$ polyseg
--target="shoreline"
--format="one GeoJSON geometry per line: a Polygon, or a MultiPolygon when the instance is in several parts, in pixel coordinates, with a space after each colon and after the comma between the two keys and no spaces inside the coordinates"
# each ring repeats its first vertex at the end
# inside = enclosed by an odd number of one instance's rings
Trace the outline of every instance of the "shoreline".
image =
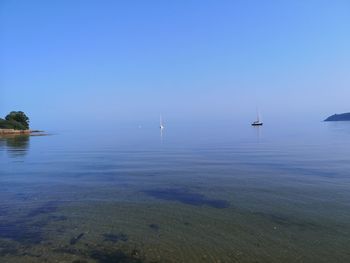
{"type": "Polygon", "coordinates": [[[15,134],[22,135],[28,135],[34,133],[39,133],[44,131],[36,130],[23,130],[7,129],[0,129],[0,135],[11,135],[15,134]]]}

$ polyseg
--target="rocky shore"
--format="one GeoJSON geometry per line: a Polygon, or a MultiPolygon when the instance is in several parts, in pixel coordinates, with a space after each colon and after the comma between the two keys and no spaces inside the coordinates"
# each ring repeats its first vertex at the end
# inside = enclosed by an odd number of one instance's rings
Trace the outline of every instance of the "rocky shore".
{"type": "Polygon", "coordinates": [[[42,131],[34,130],[23,130],[7,129],[0,129],[0,135],[18,134],[30,134],[40,132],[42,131]]]}

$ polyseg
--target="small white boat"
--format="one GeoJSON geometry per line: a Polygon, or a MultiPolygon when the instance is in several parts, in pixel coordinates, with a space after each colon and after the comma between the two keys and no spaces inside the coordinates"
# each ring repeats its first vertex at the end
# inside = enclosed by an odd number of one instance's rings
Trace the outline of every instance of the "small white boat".
{"type": "Polygon", "coordinates": [[[160,114],[160,126],[159,126],[162,131],[165,127],[162,120],[162,116],[160,114]]]}

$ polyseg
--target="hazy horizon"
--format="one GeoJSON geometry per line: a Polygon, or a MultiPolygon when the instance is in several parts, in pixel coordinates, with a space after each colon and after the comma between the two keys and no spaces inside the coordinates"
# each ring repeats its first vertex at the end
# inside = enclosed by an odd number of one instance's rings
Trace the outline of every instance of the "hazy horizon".
{"type": "Polygon", "coordinates": [[[303,119],[319,121],[332,114],[350,111],[348,104],[350,76],[348,72],[350,68],[350,1],[316,1],[179,1],[175,2],[147,1],[120,2],[112,1],[1,1],[0,6],[0,83],[1,87],[0,108],[0,118],[12,110],[22,110],[30,117],[33,128],[57,127],[66,125],[134,123],[157,123],[161,112],[167,122],[211,121],[215,122],[238,121],[242,123],[254,120],[257,106],[266,122],[303,119]]]}

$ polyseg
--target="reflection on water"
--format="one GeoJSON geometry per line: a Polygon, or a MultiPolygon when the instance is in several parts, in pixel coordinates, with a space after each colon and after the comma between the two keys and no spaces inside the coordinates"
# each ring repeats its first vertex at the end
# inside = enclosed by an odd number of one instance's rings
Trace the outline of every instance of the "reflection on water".
{"type": "Polygon", "coordinates": [[[160,128],[160,142],[163,143],[163,138],[164,140],[163,136],[164,138],[164,128],[160,128]]]}
{"type": "Polygon", "coordinates": [[[343,133],[350,134],[350,121],[335,121],[333,122],[326,122],[324,123],[329,129],[331,131],[334,133],[343,133]]]}
{"type": "Polygon", "coordinates": [[[10,155],[10,156],[14,157],[17,157],[25,155],[29,147],[29,145],[30,135],[0,135],[0,147],[6,149],[10,155]]]}
{"type": "Polygon", "coordinates": [[[254,130],[256,136],[256,140],[259,144],[261,138],[262,128],[264,127],[260,126],[252,126],[253,131],[254,130]]]}
{"type": "Polygon", "coordinates": [[[214,125],[209,128],[168,130],[164,141],[159,140],[159,130],[146,128],[106,133],[69,133],[46,137],[9,137],[0,139],[0,151],[7,153],[0,157],[0,262],[213,262],[350,262],[349,248],[350,232],[350,125],[331,126],[322,123],[315,127],[292,130],[292,125],[285,130],[275,129],[269,126],[253,129],[249,126],[241,130],[236,127],[221,129],[214,125]],[[27,153],[22,162],[13,162],[13,152],[27,153]]]}

